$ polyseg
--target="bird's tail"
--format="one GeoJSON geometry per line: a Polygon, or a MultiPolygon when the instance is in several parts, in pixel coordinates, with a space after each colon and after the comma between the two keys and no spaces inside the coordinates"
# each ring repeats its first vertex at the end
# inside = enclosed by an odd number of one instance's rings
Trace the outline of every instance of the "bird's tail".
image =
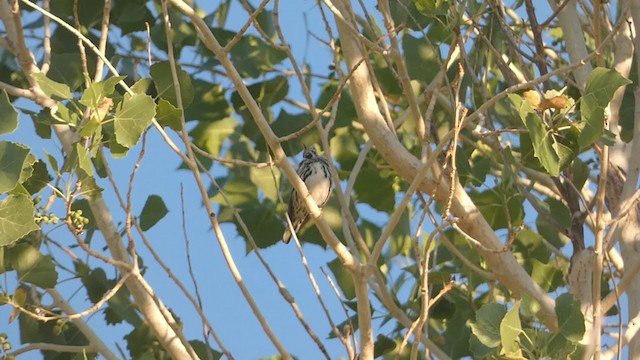
{"type": "Polygon", "coordinates": [[[291,233],[288,224],[287,227],[284,232],[283,235],[283,241],[286,245],[287,244],[290,242],[291,237],[291,233]]]}

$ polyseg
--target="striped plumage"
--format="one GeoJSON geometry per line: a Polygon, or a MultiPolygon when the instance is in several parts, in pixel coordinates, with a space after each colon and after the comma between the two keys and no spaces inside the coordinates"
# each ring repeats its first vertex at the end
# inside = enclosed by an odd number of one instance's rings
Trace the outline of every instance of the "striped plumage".
{"type": "MultiPolygon", "coordinates": [[[[297,172],[300,177],[305,183],[310,194],[315,201],[319,208],[322,208],[328,200],[331,194],[333,185],[328,160],[324,157],[317,154],[314,148],[305,148],[303,155],[303,159],[298,167],[297,172]]],[[[293,226],[294,230],[297,234],[309,220],[309,214],[302,199],[294,189],[291,194],[287,212],[293,226]]],[[[287,223],[283,236],[283,240],[286,244],[290,241],[291,233],[287,223]]]]}

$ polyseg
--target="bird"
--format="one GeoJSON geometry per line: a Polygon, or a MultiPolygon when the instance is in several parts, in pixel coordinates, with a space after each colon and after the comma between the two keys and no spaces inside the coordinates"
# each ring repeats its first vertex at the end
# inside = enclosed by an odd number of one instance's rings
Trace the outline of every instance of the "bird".
{"type": "MultiPolygon", "coordinates": [[[[298,167],[297,172],[301,179],[304,181],[309,193],[316,203],[319,208],[322,208],[328,200],[332,192],[333,182],[330,168],[328,160],[323,156],[317,154],[316,150],[312,147],[309,148],[305,147],[303,154],[303,158],[298,167]]],[[[297,234],[309,220],[310,215],[302,197],[293,189],[289,200],[287,213],[292,224],[293,229],[297,234]]],[[[291,230],[287,223],[283,238],[283,243],[289,243],[291,236],[291,230]]]]}

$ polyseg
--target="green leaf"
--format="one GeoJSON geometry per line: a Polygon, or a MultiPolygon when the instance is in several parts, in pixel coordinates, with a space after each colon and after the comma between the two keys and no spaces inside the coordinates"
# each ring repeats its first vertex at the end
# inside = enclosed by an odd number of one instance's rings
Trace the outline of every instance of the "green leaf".
{"type": "Polygon", "coordinates": [[[523,221],[524,217],[523,196],[518,193],[514,193],[507,188],[503,183],[482,193],[470,193],[471,198],[478,207],[482,214],[491,226],[495,229],[507,228],[509,225],[514,226],[519,226],[523,221]]]}
{"type": "Polygon", "coordinates": [[[232,134],[236,133],[236,128],[238,121],[232,118],[226,118],[221,120],[210,123],[201,123],[192,130],[190,134],[194,140],[195,144],[202,149],[215,156],[219,155],[224,141],[229,138],[232,134]]]}
{"type": "MultiPolygon", "coordinates": [[[[252,97],[264,108],[274,105],[284,99],[288,93],[289,89],[289,85],[286,77],[282,76],[279,76],[272,79],[256,83],[248,86],[248,89],[252,97]]],[[[231,101],[236,111],[246,109],[246,105],[237,91],[234,91],[231,96],[231,101]]]]}
{"type": "Polygon", "coordinates": [[[563,273],[556,267],[552,265],[543,263],[536,259],[532,259],[533,269],[531,275],[532,279],[542,287],[547,292],[555,290],[562,282],[563,278],[563,273]]]}
{"type": "Polygon", "coordinates": [[[580,310],[580,305],[579,301],[575,299],[573,295],[569,293],[566,293],[559,296],[556,300],[556,305],[555,310],[558,320],[559,333],[569,340],[577,342],[581,340],[585,331],[584,318],[580,310]]]}
{"type": "MultiPolygon", "coordinates": [[[[80,54],[77,51],[77,39],[76,42],[76,53],[54,53],[58,49],[53,48],[53,53],[51,55],[51,64],[47,75],[51,80],[68,85],[72,91],[80,88],[84,83],[85,78],[83,72],[80,54]]],[[[88,66],[95,67],[91,58],[89,57],[88,66]]],[[[68,32],[63,30],[57,33],[68,32]]]]}
{"type": "Polygon", "coordinates": [[[116,294],[116,295],[109,300],[109,307],[104,311],[106,324],[114,324],[121,323],[123,320],[135,327],[143,323],[143,321],[137,311],[135,306],[131,301],[129,292],[126,287],[122,287],[116,294]]]}
{"type": "Polygon", "coordinates": [[[34,73],[33,76],[43,92],[48,96],[55,99],[64,100],[71,99],[72,96],[69,87],[65,84],[59,83],[52,80],[48,78],[42,73],[34,73]]]}
{"type": "Polygon", "coordinates": [[[329,268],[332,272],[337,283],[339,287],[346,299],[351,300],[355,298],[355,286],[353,282],[353,278],[348,270],[344,266],[340,261],[338,257],[327,264],[329,268]]]}
{"type": "Polygon", "coordinates": [[[396,349],[396,342],[388,337],[379,334],[376,339],[374,345],[374,359],[389,353],[396,349]]]}
{"type": "Polygon", "coordinates": [[[552,198],[547,198],[542,205],[548,210],[550,214],[556,222],[562,226],[567,229],[571,226],[572,218],[571,214],[569,210],[565,204],[559,200],[552,198]]]}
{"type": "Polygon", "coordinates": [[[553,359],[569,359],[573,358],[572,356],[577,349],[578,343],[569,340],[564,337],[557,334],[553,334],[550,338],[548,342],[544,348],[544,358],[553,359]]]}
{"type": "Polygon", "coordinates": [[[37,114],[29,114],[34,124],[36,134],[44,139],[51,139],[51,131],[52,117],[47,109],[43,109],[37,114]]]}
{"type": "Polygon", "coordinates": [[[91,158],[89,153],[83,145],[79,143],[76,143],[76,149],[78,156],[78,165],[81,170],[85,171],[88,176],[93,176],[93,165],[91,161],[91,158]]]}
{"type": "Polygon", "coordinates": [[[0,202],[0,246],[10,245],[32,231],[39,229],[34,219],[35,208],[30,197],[23,195],[11,195],[0,202]]]}
{"type": "MultiPolygon", "coordinates": [[[[65,106],[60,100],[57,104],[57,114],[60,119],[65,123],[73,125],[77,125],[79,122],[79,120],[82,116],[81,112],[76,107],[74,102],[69,102],[69,107],[65,106]]],[[[55,123],[59,123],[59,120],[52,118],[49,114],[51,124],[55,123]]],[[[41,115],[47,116],[49,111],[43,110],[41,113],[41,115]],[[46,114],[42,114],[43,111],[46,114]]]]}
{"type": "MultiPolygon", "coordinates": [[[[167,100],[175,107],[179,107],[172,77],[171,65],[168,61],[164,61],[153,64],[150,70],[151,76],[155,84],[158,95],[163,99],[167,100]]],[[[188,108],[194,97],[194,89],[191,82],[191,78],[185,71],[181,69],[179,65],[176,65],[176,70],[181,93],[182,107],[184,109],[188,108]]]]}
{"type": "Polygon", "coordinates": [[[468,323],[473,333],[482,344],[491,348],[498,347],[501,343],[501,323],[507,312],[504,306],[496,303],[489,303],[482,306],[476,313],[476,321],[468,323]]]}
{"type": "Polygon", "coordinates": [[[154,81],[150,78],[142,78],[137,81],[130,87],[131,91],[135,94],[146,94],[154,81]]]}
{"type": "Polygon", "coordinates": [[[531,109],[528,103],[519,96],[511,93],[509,96],[514,108],[518,111],[520,118],[528,130],[534,150],[534,154],[548,173],[553,176],[559,175],[560,167],[560,159],[554,147],[554,141],[551,129],[548,130],[541,117],[531,109]]]}
{"type": "MultiPolygon", "coordinates": [[[[277,211],[274,203],[268,200],[264,200],[259,206],[246,207],[241,209],[239,214],[250,232],[253,236],[257,246],[260,248],[266,248],[280,242],[284,229],[281,216],[277,211]]],[[[233,217],[233,221],[236,225],[239,233],[246,237],[247,235],[233,217]]],[[[247,252],[250,252],[253,248],[251,244],[247,241],[247,252]]],[[[231,210],[225,206],[226,211],[231,210]]],[[[221,217],[225,214],[220,214],[221,217]]],[[[233,215],[227,215],[230,217],[233,215]]]]}
{"type": "Polygon", "coordinates": [[[142,1],[129,1],[123,2],[117,1],[112,9],[112,23],[117,26],[122,30],[122,36],[132,32],[145,30],[145,23],[149,23],[152,27],[156,19],[146,6],[146,2],[142,1]]]}
{"type": "Polygon", "coordinates": [[[126,78],[126,76],[120,76],[116,77],[112,77],[105,80],[91,84],[84,92],[79,102],[84,105],[88,107],[95,107],[99,106],[103,98],[110,97],[112,96],[115,90],[115,86],[122,80],[126,78]]]}
{"type": "Polygon", "coordinates": [[[39,160],[32,165],[33,172],[29,178],[22,184],[30,194],[35,194],[46,186],[53,179],[48,173],[46,164],[43,160],[39,160]]]}
{"type": "Polygon", "coordinates": [[[155,104],[152,98],[148,95],[136,94],[129,98],[125,98],[116,111],[114,120],[115,132],[115,136],[118,144],[128,148],[133,147],[138,141],[145,129],[150,125],[155,114],[155,104]]]}
{"type": "Polygon", "coordinates": [[[0,93],[0,134],[4,134],[11,133],[17,129],[18,123],[18,114],[9,100],[8,95],[3,89],[0,93]]]}
{"type": "MultiPolygon", "coordinates": [[[[310,114],[305,112],[292,114],[283,109],[281,109],[276,119],[271,126],[272,129],[277,136],[285,136],[301,129],[312,121],[310,114]]],[[[282,143],[283,148],[287,154],[296,154],[302,151],[305,145],[319,143],[320,139],[318,133],[314,128],[289,141],[282,143]]],[[[266,149],[267,145],[263,137],[256,132],[255,147],[259,149],[266,149]]],[[[243,126],[243,130],[247,130],[248,126],[243,126]]]]}
{"type": "Polygon", "coordinates": [[[215,350],[208,346],[203,342],[199,340],[193,340],[188,342],[192,347],[200,359],[209,359],[218,360],[222,358],[223,353],[215,350]],[[209,357],[209,353],[211,353],[212,357],[209,357]]]}
{"type": "Polygon", "coordinates": [[[502,345],[501,354],[506,354],[512,356],[521,356],[522,354],[520,348],[518,339],[522,329],[519,314],[520,303],[518,302],[505,315],[500,324],[500,334],[502,345]]]}
{"type": "Polygon", "coordinates": [[[402,45],[407,65],[407,70],[411,79],[430,83],[435,77],[440,70],[440,65],[438,64],[439,52],[435,47],[423,38],[416,38],[406,33],[402,38],[402,45]]]}
{"type": "Polygon", "coordinates": [[[185,118],[187,121],[192,120],[199,120],[205,122],[210,122],[225,118],[230,116],[233,110],[226,98],[227,94],[224,88],[218,84],[212,84],[202,80],[194,79],[193,84],[195,95],[194,100],[190,106],[185,111],[185,118]]]}
{"type": "Polygon", "coordinates": [[[162,99],[161,98],[156,106],[156,113],[157,111],[156,119],[161,126],[165,127],[169,127],[174,130],[178,132],[182,129],[182,124],[181,120],[183,111],[173,106],[169,101],[162,99]]]}
{"type": "Polygon", "coordinates": [[[24,164],[28,157],[30,149],[23,145],[6,141],[0,141],[0,193],[5,193],[15,187],[18,183],[20,179],[24,164]]]}
{"type": "Polygon", "coordinates": [[[351,127],[335,128],[335,133],[330,140],[330,145],[333,157],[339,163],[342,170],[351,170],[357,159],[360,152],[357,141],[351,131],[351,127]]]}
{"type": "Polygon", "coordinates": [[[244,77],[258,78],[266,72],[273,70],[275,65],[283,61],[286,57],[286,53],[267,44],[261,39],[252,35],[245,35],[231,50],[231,58],[236,68],[240,73],[244,77]]]}
{"type": "Polygon", "coordinates": [[[278,192],[277,183],[278,185],[281,173],[269,167],[264,167],[260,168],[254,167],[249,168],[250,178],[259,189],[263,192],[266,197],[275,203],[279,202],[278,201],[278,192]]]}
{"type": "Polygon", "coordinates": [[[147,199],[144,206],[139,218],[140,225],[143,230],[146,231],[156,224],[159,221],[169,212],[164,202],[160,196],[156,195],[150,195],[147,199]]]}
{"type": "Polygon", "coordinates": [[[363,168],[355,181],[354,188],[359,202],[368,204],[377,210],[387,212],[393,210],[395,202],[395,193],[393,189],[393,179],[381,176],[380,172],[374,168],[369,166],[363,168]]]}
{"type": "Polygon", "coordinates": [[[45,155],[49,164],[53,170],[55,174],[57,174],[59,177],[61,174],[59,167],[56,158],[52,155],[50,154],[45,152],[45,155]]]}
{"type": "Polygon", "coordinates": [[[35,155],[31,154],[33,153],[28,153],[28,154],[23,164],[19,178],[18,182],[21,183],[27,180],[32,175],[33,171],[33,164],[38,160],[35,155]]]}
{"type": "Polygon", "coordinates": [[[615,70],[599,67],[594,69],[588,78],[584,93],[580,101],[581,121],[585,124],[578,138],[578,142],[581,147],[588,147],[596,141],[602,136],[604,130],[605,114],[605,109],[611,100],[616,90],[620,87],[632,83],[615,70]]]}
{"type": "Polygon", "coordinates": [[[17,272],[20,281],[28,282],[43,288],[53,288],[57,283],[58,275],[51,256],[44,256],[35,248],[28,244],[21,244],[8,250],[7,256],[11,265],[17,272]]]}
{"type": "MultiPolygon", "coordinates": [[[[224,181],[224,184],[220,183],[220,185],[226,196],[229,201],[234,207],[245,208],[254,207],[258,205],[257,192],[257,188],[253,182],[246,175],[238,173],[239,174],[231,173],[232,176],[224,181]]],[[[216,191],[211,196],[210,200],[217,203],[226,205],[226,202],[222,196],[216,191]]]]}
{"type": "Polygon", "coordinates": [[[411,210],[413,205],[410,202],[401,216],[397,225],[392,232],[389,244],[389,255],[394,256],[400,254],[409,257],[415,249],[415,244],[411,232],[410,218],[411,210]]]}

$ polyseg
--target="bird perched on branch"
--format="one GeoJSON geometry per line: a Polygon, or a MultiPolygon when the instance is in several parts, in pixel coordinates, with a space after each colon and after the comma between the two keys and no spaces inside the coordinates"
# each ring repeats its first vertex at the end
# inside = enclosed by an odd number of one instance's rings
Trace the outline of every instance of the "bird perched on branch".
{"type": "MultiPolygon", "coordinates": [[[[303,154],[303,158],[298,167],[297,172],[300,177],[305,183],[309,193],[316,203],[319,208],[322,208],[328,200],[331,194],[333,185],[328,160],[323,156],[317,154],[315,148],[305,148],[303,154]]],[[[310,216],[303,198],[293,188],[289,201],[287,213],[292,224],[294,230],[297,234],[308,221],[310,216]]],[[[286,229],[283,235],[283,242],[288,243],[291,237],[291,230],[287,223],[286,229]]]]}

